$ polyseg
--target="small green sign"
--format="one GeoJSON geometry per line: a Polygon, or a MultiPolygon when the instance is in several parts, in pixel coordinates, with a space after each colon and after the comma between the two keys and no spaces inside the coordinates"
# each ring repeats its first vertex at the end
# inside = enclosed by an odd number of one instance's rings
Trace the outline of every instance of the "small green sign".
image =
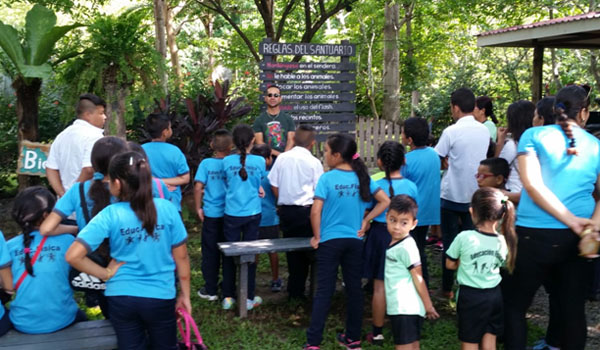
{"type": "Polygon", "coordinates": [[[17,166],[17,174],[36,176],[46,176],[45,168],[50,146],[49,144],[36,143],[25,141],[21,143],[19,158],[17,166]]]}

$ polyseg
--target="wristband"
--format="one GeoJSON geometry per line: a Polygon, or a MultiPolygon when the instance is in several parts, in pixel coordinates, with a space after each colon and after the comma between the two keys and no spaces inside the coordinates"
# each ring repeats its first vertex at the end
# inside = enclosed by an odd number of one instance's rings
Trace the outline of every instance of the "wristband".
{"type": "Polygon", "coordinates": [[[110,279],[113,275],[113,271],[110,268],[106,267],[107,275],[106,281],[110,279]]]}
{"type": "Polygon", "coordinates": [[[579,238],[582,238],[589,234],[591,234],[593,232],[592,228],[588,226],[588,227],[585,228],[579,236],[581,237],[579,238]]]}

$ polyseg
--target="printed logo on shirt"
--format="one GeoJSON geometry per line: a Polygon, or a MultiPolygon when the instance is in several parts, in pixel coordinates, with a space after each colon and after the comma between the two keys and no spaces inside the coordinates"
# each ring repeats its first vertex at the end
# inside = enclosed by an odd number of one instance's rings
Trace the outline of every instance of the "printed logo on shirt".
{"type": "Polygon", "coordinates": [[[215,171],[209,170],[208,171],[208,176],[210,180],[226,180],[226,176],[224,171],[222,170],[215,171]]]}
{"type": "Polygon", "coordinates": [[[493,250],[483,250],[470,255],[471,260],[474,260],[471,264],[472,270],[474,274],[484,274],[497,273],[502,265],[503,260],[501,256],[497,251],[493,250]]]}
{"type": "MultiPolygon", "coordinates": [[[[259,170],[258,167],[250,165],[246,165],[245,168],[247,172],[250,177],[253,177],[256,171],[257,172],[259,170]]],[[[226,170],[226,171],[231,172],[233,172],[237,173],[242,168],[241,165],[230,165],[226,170]]]]}
{"type": "Polygon", "coordinates": [[[72,279],[71,284],[75,287],[90,289],[99,290],[106,290],[106,284],[102,281],[96,277],[88,274],[84,272],[80,272],[80,274],[72,279]]]}
{"type": "Polygon", "coordinates": [[[120,230],[121,236],[125,236],[125,244],[129,245],[135,242],[139,242],[143,241],[145,242],[149,240],[157,242],[160,241],[160,231],[164,230],[164,224],[157,224],[154,231],[151,237],[141,226],[123,229],[122,227],[120,230]]]}
{"type": "MultiPolygon", "coordinates": [[[[45,245],[42,249],[40,254],[37,259],[37,262],[42,263],[45,261],[48,262],[55,262],[57,259],[57,254],[54,252],[62,251],[60,246],[45,245]]],[[[20,265],[25,265],[25,257],[24,248],[20,249],[15,251],[14,254],[18,259],[20,265]]],[[[33,257],[33,253],[30,253],[30,257],[33,257]]]]}
{"type": "Polygon", "coordinates": [[[283,147],[282,129],[280,121],[272,121],[267,123],[267,140],[268,145],[273,148],[279,148],[283,147]]]}
{"type": "Polygon", "coordinates": [[[334,187],[338,197],[355,197],[358,193],[359,189],[359,185],[357,184],[335,184],[334,187]]]}

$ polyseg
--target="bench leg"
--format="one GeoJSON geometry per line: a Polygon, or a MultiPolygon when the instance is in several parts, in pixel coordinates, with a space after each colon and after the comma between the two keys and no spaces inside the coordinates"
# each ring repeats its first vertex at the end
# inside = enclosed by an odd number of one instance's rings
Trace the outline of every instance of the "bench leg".
{"type": "Polygon", "coordinates": [[[248,296],[248,266],[249,262],[248,259],[244,259],[245,255],[241,257],[236,257],[235,261],[238,266],[238,274],[239,278],[238,283],[237,299],[238,305],[238,316],[241,318],[247,318],[247,303],[246,303],[248,296]]]}

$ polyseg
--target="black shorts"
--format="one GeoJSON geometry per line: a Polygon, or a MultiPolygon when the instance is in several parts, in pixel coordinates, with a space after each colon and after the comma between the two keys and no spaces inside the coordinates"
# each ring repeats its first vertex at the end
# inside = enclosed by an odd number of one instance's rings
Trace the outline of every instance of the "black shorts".
{"type": "Polygon", "coordinates": [[[392,331],[395,345],[403,345],[410,344],[416,341],[419,341],[421,337],[421,331],[424,319],[424,318],[418,315],[389,315],[392,327],[392,331]]]}
{"type": "Polygon", "coordinates": [[[496,335],[502,335],[503,329],[503,301],[500,286],[488,289],[479,289],[462,285],[459,287],[457,307],[459,335],[459,340],[463,342],[472,343],[480,343],[485,333],[490,333],[496,335]]]}
{"type": "Polygon", "coordinates": [[[364,244],[363,257],[363,278],[372,279],[384,280],[384,272],[386,251],[391,241],[391,236],[387,230],[387,226],[385,223],[375,222],[375,221],[371,223],[371,227],[368,232],[366,240],[364,244]]]}
{"type": "Polygon", "coordinates": [[[259,227],[259,230],[258,239],[275,239],[280,237],[279,230],[279,225],[275,225],[273,226],[269,226],[259,227]]]}

